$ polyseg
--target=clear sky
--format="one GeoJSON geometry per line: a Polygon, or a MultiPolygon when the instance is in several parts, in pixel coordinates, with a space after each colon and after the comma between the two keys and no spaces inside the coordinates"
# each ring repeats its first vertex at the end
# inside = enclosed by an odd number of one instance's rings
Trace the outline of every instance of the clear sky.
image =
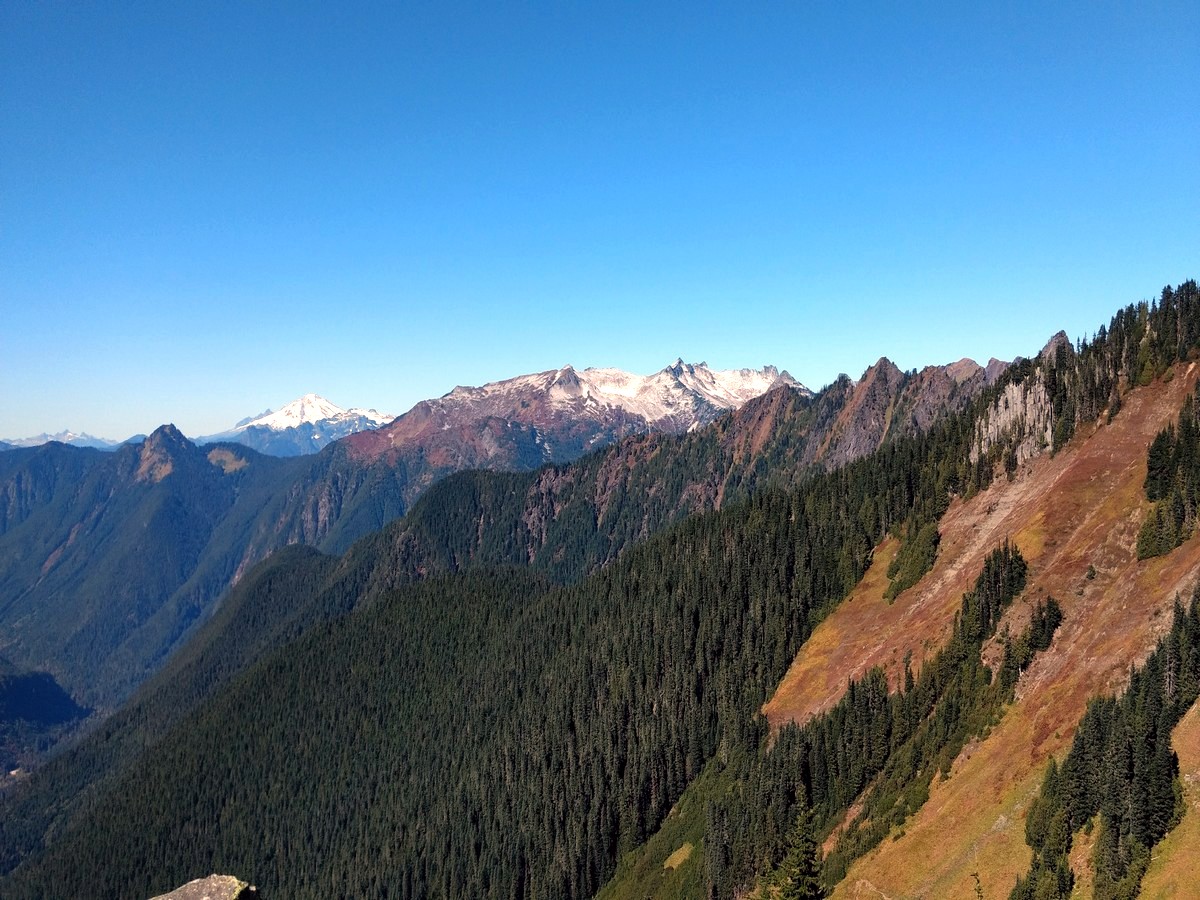
{"type": "Polygon", "coordinates": [[[1055,330],[1088,335],[1117,309],[1200,272],[1200,3],[679,3],[84,3],[7,1],[0,5],[0,438],[70,428],[119,439],[169,421],[198,436],[313,390],[340,404],[397,413],[452,388],[560,366],[612,365],[647,374],[681,357],[723,368],[777,364],[814,389],[887,355],[904,369],[959,359],[1032,355],[1055,330]]]}

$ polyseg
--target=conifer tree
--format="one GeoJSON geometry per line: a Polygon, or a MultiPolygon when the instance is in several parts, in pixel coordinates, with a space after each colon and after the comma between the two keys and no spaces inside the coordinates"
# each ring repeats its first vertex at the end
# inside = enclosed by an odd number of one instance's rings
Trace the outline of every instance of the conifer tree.
{"type": "Polygon", "coordinates": [[[804,803],[798,816],[790,838],[790,844],[781,868],[783,879],[780,900],[810,900],[824,897],[825,893],[820,880],[822,862],[820,849],[816,840],[814,823],[811,807],[804,803]]]}

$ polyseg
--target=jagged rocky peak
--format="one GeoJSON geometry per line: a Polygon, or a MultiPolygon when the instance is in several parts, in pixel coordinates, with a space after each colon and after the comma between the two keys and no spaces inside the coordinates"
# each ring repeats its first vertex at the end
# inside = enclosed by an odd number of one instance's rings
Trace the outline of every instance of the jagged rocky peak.
{"type": "MultiPolygon", "coordinates": [[[[784,386],[810,397],[812,393],[788,374],[771,365],[760,369],[715,370],[704,363],[688,363],[678,357],[674,363],[646,376],[614,368],[591,367],[580,370],[571,365],[484,384],[478,387],[458,386],[440,398],[418,403],[412,410],[377,430],[352,436],[347,445],[355,455],[371,457],[421,445],[425,453],[440,457],[433,444],[449,452],[448,441],[462,441],[464,435],[478,433],[478,423],[491,419],[508,423],[516,430],[534,428],[539,457],[535,462],[564,462],[634,433],[651,432],[678,433],[703,426],[774,388],[784,386]]],[[[488,454],[488,465],[503,467],[503,454],[488,454]]]]}
{"type": "Polygon", "coordinates": [[[206,878],[195,880],[168,893],[151,898],[151,900],[249,900],[260,897],[256,887],[231,876],[214,874],[206,878]]]}
{"type": "Polygon", "coordinates": [[[143,448],[164,449],[169,449],[187,447],[190,442],[172,422],[162,425],[149,435],[143,443],[143,448]]]}
{"type": "Polygon", "coordinates": [[[581,382],[579,376],[574,367],[568,364],[559,369],[552,382],[551,388],[556,389],[569,395],[578,395],[581,388],[581,382]]]}
{"type": "Polygon", "coordinates": [[[535,408],[540,400],[571,407],[581,403],[595,409],[610,409],[641,418],[651,427],[670,422],[672,430],[690,427],[696,422],[680,420],[685,410],[692,410],[691,419],[705,419],[711,413],[732,409],[782,383],[807,393],[804,387],[787,373],[770,366],[759,369],[713,370],[704,363],[688,363],[678,357],[675,362],[654,374],[643,376],[615,368],[590,367],[582,370],[566,365],[556,370],[520,376],[475,387],[458,387],[432,404],[460,411],[471,409],[505,417],[521,418],[520,410],[535,408]]]}
{"type": "Polygon", "coordinates": [[[881,382],[889,385],[904,377],[904,372],[886,356],[881,356],[873,365],[869,366],[858,383],[860,385],[881,382]]]}
{"type": "Polygon", "coordinates": [[[985,386],[990,386],[1000,377],[1010,364],[992,357],[988,361],[986,366],[982,366],[974,360],[966,357],[942,367],[934,367],[942,370],[960,386],[978,377],[985,386]]]}
{"type": "Polygon", "coordinates": [[[985,369],[972,359],[965,357],[957,361],[946,366],[945,371],[954,381],[960,384],[976,376],[984,373],[985,369]]]}
{"type": "Polygon", "coordinates": [[[1043,348],[1040,353],[1041,358],[1048,362],[1052,362],[1056,360],[1059,353],[1065,350],[1068,354],[1074,351],[1070,340],[1065,331],[1061,330],[1052,336],[1043,348]]]}
{"type": "Polygon", "coordinates": [[[985,384],[990,385],[994,384],[1012,363],[1010,363],[991,357],[984,369],[985,375],[985,384]]]}

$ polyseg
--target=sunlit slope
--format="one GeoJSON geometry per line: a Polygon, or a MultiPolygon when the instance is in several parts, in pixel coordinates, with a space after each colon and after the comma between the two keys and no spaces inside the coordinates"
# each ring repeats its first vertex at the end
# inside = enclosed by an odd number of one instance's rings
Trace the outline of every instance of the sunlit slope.
{"type": "Polygon", "coordinates": [[[1003,480],[966,502],[955,501],[941,522],[942,542],[934,569],[890,606],[883,599],[883,572],[894,549],[886,543],[877,550],[875,563],[853,595],[815,630],[765,710],[773,724],[804,719],[834,703],[848,682],[876,665],[886,666],[893,681],[911,650],[914,669],[944,642],[963,594],[987,552],[1007,537],[1015,541],[1030,564],[1029,587],[1007,617],[1014,631],[1023,626],[1031,601],[1050,593],[1061,602],[1066,618],[1053,646],[1039,657],[1017,686],[1017,701],[988,739],[965,749],[947,782],[935,782],[928,804],[906,824],[903,835],[884,844],[853,867],[835,896],[975,897],[975,871],[986,896],[1005,896],[1029,862],[1022,817],[1050,755],[1064,752],[1090,695],[1119,688],[1132,662],[1142,661],[1168,626],[1175,592],[1190,591],[1200,559],[1200,540],[1193,539],[1167,557],[1138,562],[1135,553],[1136,534],[1145,510],[1146,447],[1160,429],[1174,420],[1199,371],[1192,363],[1162,382],[1131,392],[1114,422],[1081,428],[1065,451],[1032,459],[1011,482],[1003,480]]]}

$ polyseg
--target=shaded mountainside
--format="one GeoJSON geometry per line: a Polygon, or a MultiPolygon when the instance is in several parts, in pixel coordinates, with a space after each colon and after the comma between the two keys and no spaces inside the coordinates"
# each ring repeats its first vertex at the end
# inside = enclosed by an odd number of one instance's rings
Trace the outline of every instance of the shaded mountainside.
{"type": "Polygon", "coordinates": [[[90,712],[76,704],[48,673],[19,670],[5,659],[0,658],[0,786],[4,786],[8,780],[18,777],[38,760],[38,756],[90,712]]]}
{"type": "Polygon", "coordinates": [[[48,670],[75,696],[94,706],[112,703],[152,670],[233,577],[264,507],[295,475],[288,465],[241,448],[197,448],[170,426],[164,426],[143,442],[106,454],[54,445],[5,454],[4,490],[9,512],[0,539],[0,652],[23,666],[48,670]]]}
{"type": "MultiPolygon", "coordinates": [[[[546,430],[493,416],[446,428],[447,420],[419,407],[390,426],[388,452],[364,455],[361,441],[384,432],[364,433],[304,459],[276,460],[231,443],[197,447],[168,425],[143,442],[106,455],[53,444],[0,456],[0,650],[26,666],[49,670],[76,696],[90,705],[113,706],[155,669],[210,612],[218,598],[254,564],[279,547],[300,543],[337,553],[401,515],[438,480],[464,469],[532,470],[545,459],[546,430]]],[[[599,565],[668,522],[746,495],[768,481],[791,484],[813,465],[840,463],[877,448],[888,436],[913,433],[944,411],[969,403],[986,381],[978,366],[962,377],[963,362],[910,377],[883,360],[857,385],[844,378],[813,398],[788,383],[704,428],[683,435],[639,434],[574,464],[501,481],[507,491],[523,494],[517,505],[505,494],[498,510],[464,506],[459,515],[509,519],[502,549],[492,528],[446,528],[411,552],[412,560],[396,578],[459,566],[481,554],[490,561],[522,564],[534,560],[560,578],[599,565]]],[[[578,441],[555,431],[555,456],[569,459],[593,443],[614,439],[620,428],[598,436],[584,418],[578,441]]]]}

